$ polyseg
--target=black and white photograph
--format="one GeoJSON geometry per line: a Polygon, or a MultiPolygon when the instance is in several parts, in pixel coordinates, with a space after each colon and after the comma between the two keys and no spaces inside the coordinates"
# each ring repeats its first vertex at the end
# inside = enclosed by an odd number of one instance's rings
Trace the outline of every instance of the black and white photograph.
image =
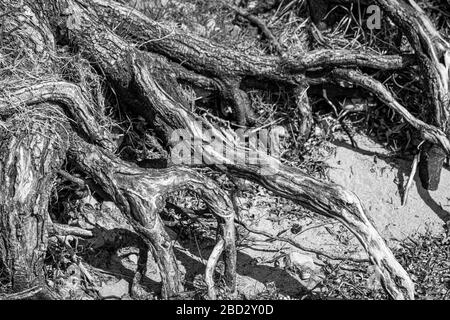
{"type": "MultiPolygon", "coordinates": [[[[351,301],[410,300],[450,301],[450,0],[0,0],[0,305],[14,304],[16,310],[33,300],[83,304],[107,300],[136,301],[152,313],[196,319],[233,316],[282,319],[282,311],[297,319],[309,303],[319,311],[351,301]]],[[[341,311],[352,313],[347,305],[341,311]]]]}

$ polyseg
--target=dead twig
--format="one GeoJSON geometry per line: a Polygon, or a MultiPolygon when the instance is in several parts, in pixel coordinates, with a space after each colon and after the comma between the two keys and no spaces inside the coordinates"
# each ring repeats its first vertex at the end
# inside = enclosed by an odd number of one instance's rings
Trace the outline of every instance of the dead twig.
{"type": "Polygon", "coordinates": [[[223,5],[231,9],[244,18],[259,28],[264,35],[269,41],[273,46],[279,55],[283,55],[284,51],[278,40],[277,40],[264,21],[252,14],[243,9],[236,6],[230,4],[225,1],[220,1],[223,5]]]}
{"type": "Polygon", "coordinates": [[[406,185],[404,188],[404,193],[402,203],[402,207],[406,205],[410,188],[414,179],[414,177],[416,173],[419,160],[420,156],[420,151],[415,155],[411,168],[411,172],[406,185]]]}
{"type": "Polygon", "coordinates": [[[329,259],[334,260],[343,260],[350,261],[358,263],[365,263],[370,261],[367,259],[361,259],[349,257],[344,257],[331,254],[318,250],[311,248],[306,247],[291,239],[284,237],[275,236],[267,232],[263,231],[256,230],[249,227],[244,223],[235,219],[235,222],[243,227],[251,233],[255,234],[262,235],[270,239],[277,241],[285,242],[303,251],[313,253],[319,256],[323,256],[329,259]]]}

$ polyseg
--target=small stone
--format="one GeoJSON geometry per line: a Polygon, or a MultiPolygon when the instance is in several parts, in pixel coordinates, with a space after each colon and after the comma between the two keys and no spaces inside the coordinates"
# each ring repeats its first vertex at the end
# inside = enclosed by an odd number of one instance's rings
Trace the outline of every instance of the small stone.
{"type": "Polygon", "coordinates": [[[108,285],[106,285],[98,289],[98,291],[99,295],[103,298],[121,298],[129,292],[129,283],[123,279],[115,283],[108,285]]]}
{"type": "Polygon", "coordinates": [[[314,265],[314,261],[312,257],[295,251],[293,251],[289,253],[289,258],[291,266],[295,266],[302,270],[306,268],[309,268],[313,270],[317,267],[314,265]]]}
{"type": "Polygon", "coordinates": [[[302,271],[300,274],[301,281],[302,280],[309,280],[311,277],[311,273],[307,271],[302,271]]]}
{"type": "Polygon", "coordinates": [[[101,205],[101,210],[104,211],[114,211],[119,210],[114,202],[110,201],[103,201],[101,205]]]}
{"type": "Polygon", "coordinates": [[[241,32],[241,28],[238,26],[233,25],[233,27],[231,29],[231,37],[236,38],[238,38],[241,32]]]}
{"type": "Polygon", "coordinates": [[[138,255],[134,254],[130,254],[128,257],[128,258],[132,263],[137,264],[138,260],[138,255]]]}

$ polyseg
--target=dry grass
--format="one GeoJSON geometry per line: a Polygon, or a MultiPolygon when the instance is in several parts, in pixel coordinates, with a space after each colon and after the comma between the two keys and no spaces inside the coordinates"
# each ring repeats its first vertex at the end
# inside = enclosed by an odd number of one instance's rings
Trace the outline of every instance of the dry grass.
{"type": "MultiPolygon", "coordinates": [[[[415,284],[416,299],[423,300],[446,300],[450,299],[450,239],[448,235],[434,236],[428,234],[408,239],[401,243],[398,248],[394,250],[394,254],[410,275],[415,284]]],[[[368,265],[361,264],[355,265],[344,264],[333,265],[329,264],[324,268],[326,279],[316,292],[311,294],[310,298],[329,299],[388,299],[385,293],[379,285],[377,275],[373,273],[368,265]]]]}

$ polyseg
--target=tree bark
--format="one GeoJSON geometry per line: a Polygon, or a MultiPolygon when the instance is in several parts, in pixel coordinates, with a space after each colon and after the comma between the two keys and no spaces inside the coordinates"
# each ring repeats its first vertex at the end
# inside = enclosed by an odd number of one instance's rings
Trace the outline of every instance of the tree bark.
{"type": "MultiPolygon", "coordinates": [[[[447,134],[449,129],[448,125],[449,119],[449,96],[450,44],[441,36],[425,13],[417,4],[414,0],[407,1],[401,0],[377,0],[377,2],[408,38],[410,43],[414,49],[422,71],[423,76],[423,80],[428,89],[428,96],[434,109],[429,121],[447,134]]],[[[444,147],[427,143],[423,151],[419,164],[419,174],[423,187],[430,190],[436,190],[440,181],[440,175],[445,158],[444,154],[449,151],[444,147]]]]}
{"type": "MultiPolygon", "coordinates": [[[[33,59],[46,62],[49,71],[43,79],[27,78],[25,85],[5,87],[6,97],[0,100],[0,115],[2,120],[0,146],[0,255],[1,268],[5,269],[16,291],[44,285],[42,266],[47,244],[47,233],[92,236],[90,232],[48,221],[49,196],[63,163],[67,162],[84,177],[92,179],[106,198],[113,200],[130,227],[145,243],[142,250],[151,250],[162,274],[162,297],[175,296],[183,290],[183,281],[170,239],[159,215],[168,194],[181,189],[190,189],[200,196],[217,219],[217,243],[206,267],[205,275],[210,299],[216,297],[213,278],[214,270],[220,256],[224,258],[226,284],[233,294],[236,288],[236,249],[233,205],[227,194],[213,181],[188,166],[204,164],[217,171],[258,183],[275,194],[299,203],[317,213],[337,220],[355,234],[381,276],[382,283],[389,294],[396,299],[414,298],[413,283],[374,227],[357,196],[337,185],[317,180],[294,168],[290,168],[258,146],[254,140],[242,145],[237,132],[213,124],[193,113],[179,83],[218,93],[225,115],[229,107],[232,119],[240,126],[252,124],[254,117],[247,91],[254,88],[284,87],[295,96],[296,111],[301,119],[299,141],[304,142],[308,139],[313,123],[312,111],[306,91],[308,84],[346,80],[372,92],[380,101],[400,114],[427,142],[422,161],[428,174],[421,173],[421,179],[429,181],[429,188],[434,188],[439,175],[431,171],[450,150],[450,143],[447,136],[449,46],[413,1],[381,0],[376,1],[407,36],[415,54],[386,55],[346,50],[317,49],[297,57],[264,55],[250,56],[198,36],[172,29],[119,2],[103,0],[25,0],[25,7],[9,16],[6,42],[21,38],[33,46],[33,59]],[[180,135],[197,143],[187,144],[184,152],[198,156],[177,164],[177,157],[169,158],[169,168],[146,169],[119,158],[104,106],[97,106],[88,88],[65,79],[54,60],[59,46],[66,46],[80,54],[103,76],[125,115],[138,115],[152,126],[168,148],[180,148],[180,135]],[[428,89],[433,110],[431,119],[418,119],[408,111],[380,81],[366,75],[365,71],[395,72],[419,64],[428,89]],[[225,148],[221,150],[211,143],[213,137],[225,148]],[[22,122],[22,112],[26,110],[26,126],[22,122]]],[[[147,252],[141,252],[138,271],[132,284],[137,285],[145,272],[147,252]]],[[[323,8],[311,15],[317,24],[324,12],[323,8]]],[[[335,0],[348,3],[352,0],[335,0]]]]}
{"type": "Polygon", "coordinates": [[[213,213],[226,223],[222,229],[222,236],[225,242],[226,262],[226,274],[229,278],[227,283],[234,292],[235,285],[236,253],[234,233],[234,213],[228,197],[215,183],[187,168],[151,169],[143,169],[120,160],[112,154],[106,151],[88,144],[77,138],[73,138],[68,153],[69,159],[83,172],[89,174],[100,187],[107,193],[120,209],[136,232],[143,237],[152,248],[162,276],[163,289],[162,294],[165,298],[173,296],[182,291],[183,287],[177,262],[172,247],[172,241],[164,229],[159,213],[165,206],[165,197],[172,192],[185,188],[199,193],[213,213]]]}
{"type": "MultiPolygon", "coordinates": [[[[233,134],[216,128],[212,124],[198,122],[196,117],[189,112],[185,102],[177,92],[178,85],[171,79],[156,72],[158,61],[153,53],[139,51],[122,40],[103,26],[95,22],[88,12],[72,3],[79,24],[71,30],[73,36],[72,41],[85,52],[87,58],[101,66],[107,76],[116,83],[118,92],[132,92],[140,107],[134,111],[151,121],[163,132],[170,145],[172,132],[177,129],[185,130],[192,137],[200,141],[204,140],[203,126],[210,129],[215,137],[226,145],[229,150],[235,150],[235,161],[224,157],[222,153],[210,146],[200,146],[198,150],[209,163],[222,163],[231,174],[255,181],[277,194],[296,201],[318,213],[335,218],[343,223],[355,234],[369,254],[373,263],[379,269],[384,284],[391,295],[396,298],[413,298],[413,284],[404,270],[398,263],[391,252],[368,219],[358,198],[353,194],[343,190],[338,186],[321,182],[306,176],[303,172],[285,167],[277,159],[253,149],[255,158],[259,158],[259,165],[239,165],[246,162],[247,151],[233,141],[233,134]],[[276,174],[269,175],[263,171],[277,168],[276,174]]],[[[256,71],[257,66],[252,66],[253,72],[258,73],[264,72],[264,69],[256,71]]],[[[221,68],[220,60],[217,68],[221,68]]]]}
{"type": "Polygon", "coordinates": [[[27,120],[19,115],[12,116],[6,123],[8,129],[2,127],[0,147],[0,237],[0,261],[9,277],[14,291],[21,291],[36,286],[44,284],[43,263],[47,247],[47,238],[49,195],[54,185],[56,172],[62,164],[67,146],[67,138],[65,129],[68,125],[56,106],[47,103],[37,105],[27,115],[27,120]]]}

